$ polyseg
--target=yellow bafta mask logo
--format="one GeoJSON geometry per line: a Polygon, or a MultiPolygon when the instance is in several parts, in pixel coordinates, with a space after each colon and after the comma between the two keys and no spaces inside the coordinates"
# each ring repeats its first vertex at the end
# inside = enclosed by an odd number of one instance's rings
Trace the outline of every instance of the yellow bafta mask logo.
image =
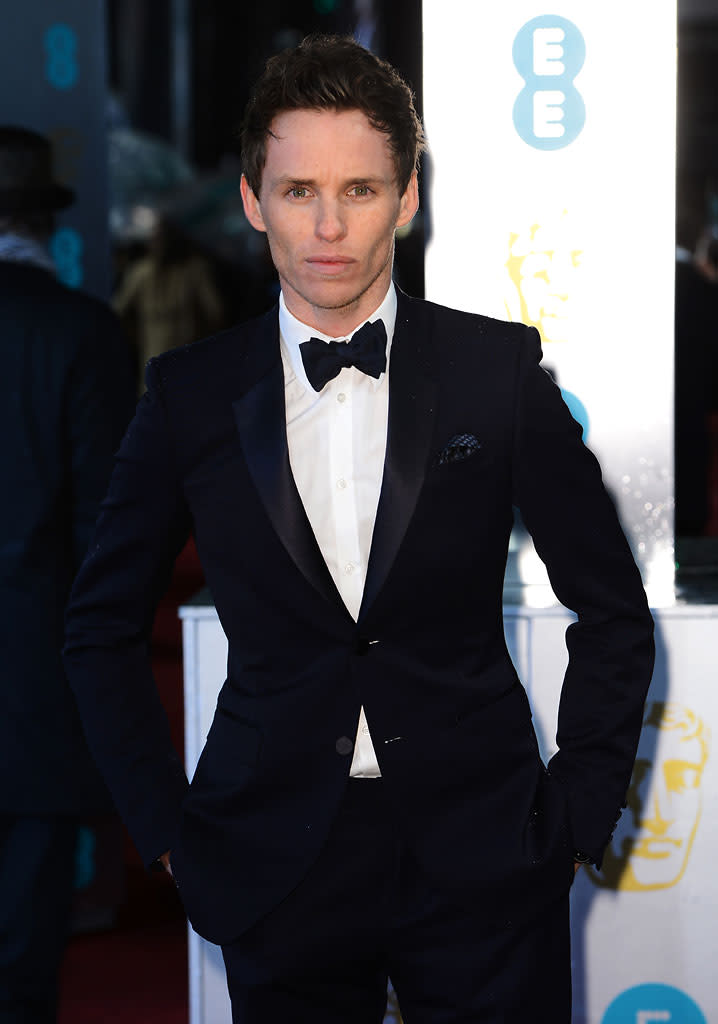
{"type": "Polygon", "coordinates": [[[578,288],[577,271],[581,264],[582,251],[577,242],[567,211],[563,210],[558,216],[545,216],[521,230],[510,234],[508,258],[506,264],[509,279],[505,305],[508,319],[533,325],[538,329],[544,342],[569,341],[571,336],[572,297],[578,288]]]}
{"type": "Polygon", "coordinates": [[[629,891],[645,891],[669,888],[676,884],[684,874],[701,817],[703,771],[709,755],[709,732],[704,723],[693,711],[679,704],[654,701],[647,705],[637,757],[627,797],[627,805],[605,854],[601,874],[589,869],[588,875],[598,887],[629,891]]]}

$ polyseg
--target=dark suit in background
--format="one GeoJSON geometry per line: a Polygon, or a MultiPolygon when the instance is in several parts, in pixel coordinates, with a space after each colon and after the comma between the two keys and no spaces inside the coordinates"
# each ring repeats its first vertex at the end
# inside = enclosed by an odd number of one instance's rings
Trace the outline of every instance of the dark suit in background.
{"type": "Polygon", "coordinates": [[[27,264],[0,260],[0,651],[0,749],[2,760],[0,788],[0,1023],[54,1021],[56,975],[65,935],[73,888],[75,847],[78,821],[112,806],[85,745],[78,716],[61,664],[64,607],[75,572],[85,554],[110,473],[112,458],[132,411],[134,386],[129,350],[115,316],[99,301],[61,286],[47,269],[27,264]]]}

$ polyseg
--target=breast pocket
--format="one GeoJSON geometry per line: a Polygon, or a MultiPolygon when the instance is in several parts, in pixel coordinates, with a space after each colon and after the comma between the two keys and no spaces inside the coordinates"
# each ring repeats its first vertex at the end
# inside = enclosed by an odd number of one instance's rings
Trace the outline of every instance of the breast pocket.
{"type": "Polygon", "coordinates": [[[490,454],[482,449],[477,453],[459,461],[438,465],[435,461],[425,476],[424,493],[432,499],[453,503],[457,501],[470,502],[475,499],[484,503],[487,497],[496,502],[510,483],[510,461],[490,454]]]}

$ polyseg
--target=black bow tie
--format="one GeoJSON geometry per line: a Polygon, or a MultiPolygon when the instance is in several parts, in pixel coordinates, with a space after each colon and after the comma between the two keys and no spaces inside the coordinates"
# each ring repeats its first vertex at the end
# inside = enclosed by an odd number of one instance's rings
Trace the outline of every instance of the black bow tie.
{"type": "Polygon", "coordinates": [[[386,331],[383,320],[379,319],[371,323],[367,323],[356,332],[349,341],[334,341],[326,342],[316,337],[299,345],[307,379],[317,393],[345,367],[353,366],[368,375],[377,379],[386,368],[386,331]]]}

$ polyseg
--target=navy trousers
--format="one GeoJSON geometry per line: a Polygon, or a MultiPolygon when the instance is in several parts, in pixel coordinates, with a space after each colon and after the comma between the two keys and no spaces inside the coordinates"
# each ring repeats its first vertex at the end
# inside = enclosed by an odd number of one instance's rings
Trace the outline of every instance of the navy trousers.
{"type": "Polygon", "coordinates": [[[553,1024],[570,1024],[570,964],[568,892],[537,919],[521,926],[482,927],[482,906],[440,891],[417,864],[397,832],[379,780],[350,780],[343,805],[322,853],[300,885],[252,929],[223,948],[234,1024],[275,1024],[279,1021],[308,1024],[380,1024],[385,1011],[388,977],[395,987],[405,1024],[513,1024],[525,1020],[551,1020],[553,1024]]]}

